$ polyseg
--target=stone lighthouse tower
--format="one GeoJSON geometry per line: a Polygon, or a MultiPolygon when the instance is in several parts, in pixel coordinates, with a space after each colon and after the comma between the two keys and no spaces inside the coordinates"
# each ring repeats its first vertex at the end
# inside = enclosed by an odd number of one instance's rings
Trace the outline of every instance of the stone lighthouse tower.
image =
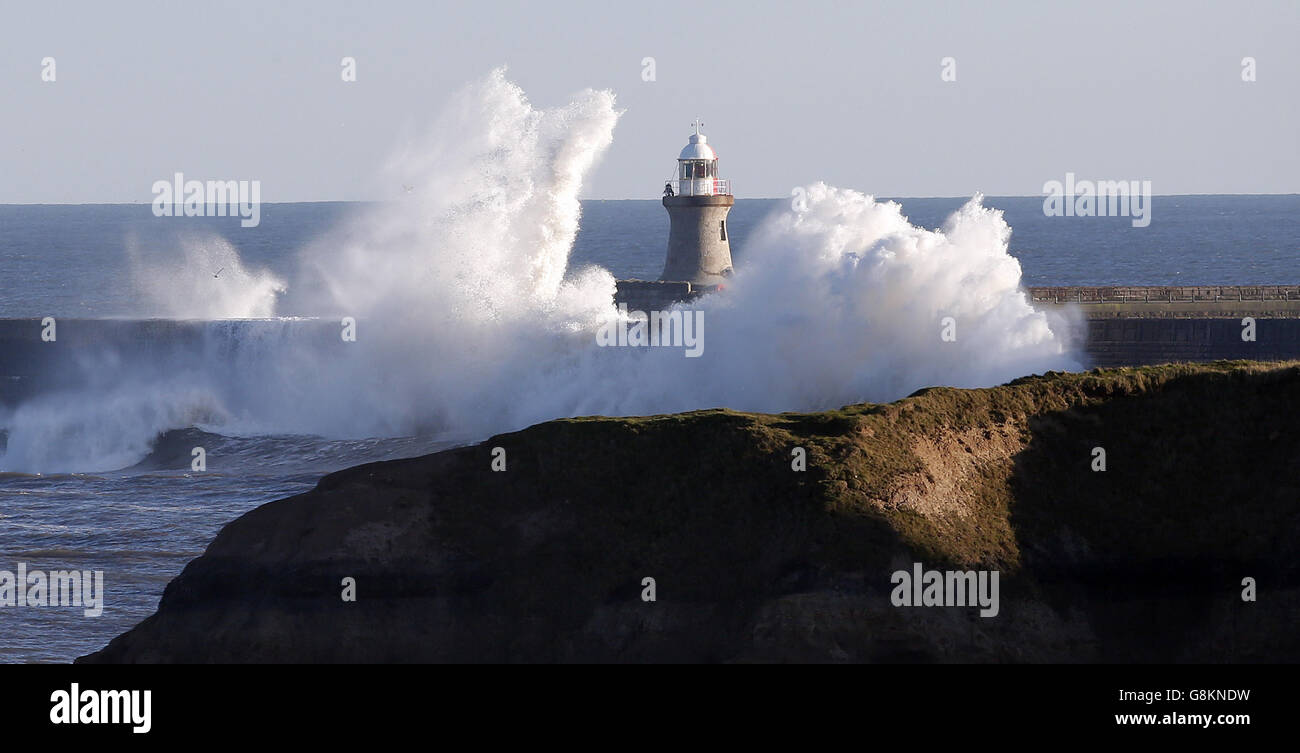
{"type": "Polygon", "coordinates": [[[670,226],[667,255],[661,281],[685,281],[697,285],[718,285],[732,274],[732,263],[728,238],[727,215],[734,202],[728,181],[719,177],[717,156],[700,130],[703,123],[697,121],[688,143],[679,156],[675,191],[671,180],[666,187],[663,203],[669,214],[670,226]]]}

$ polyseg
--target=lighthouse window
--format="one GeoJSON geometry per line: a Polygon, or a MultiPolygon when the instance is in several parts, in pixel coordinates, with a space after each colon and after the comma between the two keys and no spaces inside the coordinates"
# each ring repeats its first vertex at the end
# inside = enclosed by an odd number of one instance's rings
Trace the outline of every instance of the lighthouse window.
{"type": "Polygon", "coordinates": [[[725,223],[725,220],[720,220],[720,241],[726,241],[727,239],[725,223]]]}
{"type": "Polygon", "coordinates": [[[714,163],[706,161],[693,161],[681,163],[681,178],[686,179],[697,179],[713,177],[716,173],[716,167],[714,163]]]}

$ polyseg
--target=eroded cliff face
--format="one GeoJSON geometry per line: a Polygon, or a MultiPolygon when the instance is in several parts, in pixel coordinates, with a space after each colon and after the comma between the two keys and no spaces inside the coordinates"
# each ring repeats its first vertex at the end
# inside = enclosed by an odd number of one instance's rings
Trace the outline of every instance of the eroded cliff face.
{"type": "Polygon", "coordinates": [[[1300,365],[1235,363],[1036,376],[987,390],[929,389],[890,405],[862,405],[820,414],[754,415],[719,410],[639,419],[558,420],[436,455],[362,466],[328,475],[314,491],[262,506],[226,526],[205,552],[167,587],[157,613],[83,662],[432,661],[1300,661],[1300,568],[1296,564],[1300,527],[1300,365]],[[1001,581],[997,617],[981,617],[976,607],[895,607],[891,574],[919,562],[927,569],[998,569],[1001,581]],[[1242,601],[1243,577],[1257,581],[1257,601],[1242,601]],[[505,448],[506,471],[492,471],[493,447],[505,448]],[[795,448],[806,452],[807,471],[792,470],[795,448]],[[347,577],[356,581],[356,601],[340,598],[347,577]],[[1096,446],[1106,450],[1106,471],[1093,471],[1096,446]],[[655,601],[643,601],[644,578],[654,578],[655,601]]]}

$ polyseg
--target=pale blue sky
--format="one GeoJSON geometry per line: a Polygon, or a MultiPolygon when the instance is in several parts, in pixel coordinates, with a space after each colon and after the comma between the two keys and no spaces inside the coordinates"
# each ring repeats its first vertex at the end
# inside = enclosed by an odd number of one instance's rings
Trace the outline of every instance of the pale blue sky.
{"type": "Polygon", "coordinates": [[[656,198],[696,115],[704,121],[739,197],[788,196],[791,187],[818,180],[888,196],[1038,195],[1044,182],[1074,171],[1080,178],[1152,180],[1154,193],[1291,193],[1300,191],[1300,2],[734,2],[598,2],[510,3],[485,0],[472,3],[391,2],[7,3],[0,14],[0,203],[150,201],[152,184],[180,169],[195,177],[259,179],[265,201],[385,199],[370,177],[402,134],[429,122],[450,91],[502,64],[538,106],[558,105],[582,87],[612,88],[625,112],[611,148],[584,190],[590,198],[656,198]],[[358,59],[358,82],[341,82],[339,60],[346,55],[358,59]],[[940,81],[940,60],[949,55],[957,61],[957,81],[940,81]],[[57,83],[41,82],[41,59],[57,59],[57,83]],[[1257,58],[1257,82],[1241,81],[1241,58],[1257,58]],[[656,57],[657,81],[643,82],[641,60],[656,57]]]}

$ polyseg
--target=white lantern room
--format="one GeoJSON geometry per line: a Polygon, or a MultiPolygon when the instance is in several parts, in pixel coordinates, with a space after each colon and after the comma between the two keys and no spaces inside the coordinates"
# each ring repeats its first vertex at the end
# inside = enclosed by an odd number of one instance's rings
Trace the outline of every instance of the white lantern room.
{"type": "Polygon", "coordinates": [[[689,137],[689,143],[682,150],[678,159],[678,196],[709,196],[730,194],[728,181],[720,179],[718,172],[718,157],[699,128],[704,124],[697,121],[694,125],[695,132],[689,137]]]}

